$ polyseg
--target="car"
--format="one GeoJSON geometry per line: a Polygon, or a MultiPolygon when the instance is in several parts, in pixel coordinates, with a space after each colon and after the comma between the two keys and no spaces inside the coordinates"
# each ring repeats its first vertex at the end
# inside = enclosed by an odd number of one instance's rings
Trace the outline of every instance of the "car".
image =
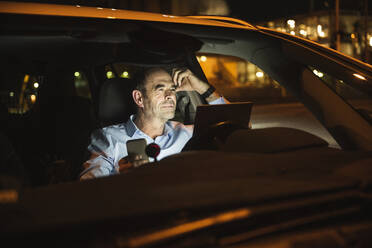
{"type": "MultiPolygon", "coordinates": [[[[372,145],[372,66],[311,41],[271,29],[253,25],[234,18],[211,16],[179,16],[123,10],[67,5],[31,3],[0,2],[1,120],[0,228],[3,247],[20,247],[26,245],[61,247],[322,247],[370,247],[372,227],[371,215],[372,145]],[[185,67],[215,86],[234,106],[251,101],[253,108],[231,115],[250,117],[251,124],[247,125],[227,119],[221,122],[209,123],[205,132],[182,152],[132,170],[128,173],[79,181],[79,174],[88,155],[86,150],[91,132],[98,128],[124,121],[133,111],[126,83],[136,71],[147,66],[185,67]],[[276,108],[270,125],[257,120],[256,106],[268,99],[281,103],[295,103],[312,115],[301,123],[315,123],[323,128],[321,132],[306,130],[289,121],[294,126],[281,126],[274,119],[287,116],[281,108],[276,108]]],[[[206,103],[197,92],[178,92],[176,120],[188,124],[194,124],[198,109],[206,103]]]]}

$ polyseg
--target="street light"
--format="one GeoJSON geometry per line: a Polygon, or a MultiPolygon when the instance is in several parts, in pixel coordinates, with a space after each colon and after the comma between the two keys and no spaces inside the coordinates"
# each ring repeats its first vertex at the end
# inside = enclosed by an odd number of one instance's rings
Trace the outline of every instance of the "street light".
{"type": "Polygon", "coordinates": [[[290,19],[290,20],[287,21],[287,23],[290,27],[291,28],[293,29],[295,26],[295,20],[290,19]]]}

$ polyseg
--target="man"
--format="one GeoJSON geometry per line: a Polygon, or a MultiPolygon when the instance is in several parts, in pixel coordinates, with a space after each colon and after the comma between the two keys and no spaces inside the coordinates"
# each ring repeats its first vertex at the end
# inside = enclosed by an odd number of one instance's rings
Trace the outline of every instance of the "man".
{"type": "Polygon", "coordinates": [[[153,67],[146,70],[137,78],[137,84],[132,93],[133,99],[137,107],[137,113],[131,116],[127,122],[97,130],[92,135],[92,141],[88,148],[91,153],[90,159],[84,163],[84,170],[81,174],[80,178],[81,180],[114,174],[126,171],[134,167],[141,165],[142,161],[140,157],[134,158],[128,158],[127,154],[126,143],[129,140],[142,138],[146,139],[147,144],[154,142],[160,146],[161,150],[157,158],[159,160],[167,156],[181,152],[184,146],[192,136],[192,126],[186,126],[181,123],[170,121],[175,115],[176,105],[176,91],[190,91],[195,90],[205,98],[208,103],[213,104],[219,104],[227,102],[209,84],[199,79],[189,70],[174,69],[171,76],[165,69],[153,67]]]}

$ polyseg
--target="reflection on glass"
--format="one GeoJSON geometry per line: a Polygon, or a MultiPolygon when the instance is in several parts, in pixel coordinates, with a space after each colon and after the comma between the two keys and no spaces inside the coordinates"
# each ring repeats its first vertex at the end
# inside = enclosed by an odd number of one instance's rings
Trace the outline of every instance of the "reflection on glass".
{"type": "MultiPolygon", "coordinates": [[[[360,74],[354,73],[353,75],[363,80],[354,80],[348,81],[345,79],[342,80],[334,76],[324,72],[321,72],[323,76],[319,78],[337,94],[341,97],[347,102],[366,119],[372,123],[372,84],[368,84],[365,77],[361,76],[360,74]]],[[[309,67],[318,77],[320,72],[319,69],[315,69],[314,67],[309,67]]]]}
{"type": "Polygon", "coordinates": [[[352,75],[362,80],[366,80],[367,79],[363,76],[359,74],[355,73],[352,75]]]}

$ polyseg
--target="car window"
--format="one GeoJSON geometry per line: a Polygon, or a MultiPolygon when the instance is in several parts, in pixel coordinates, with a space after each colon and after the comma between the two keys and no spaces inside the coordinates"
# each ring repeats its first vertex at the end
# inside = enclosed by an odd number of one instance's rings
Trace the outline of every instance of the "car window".
{"type": "Polygon", "coordinates": [[[317,136],[322,137],[333,147],[339,147],[337,143],[329,133],[320,123],[307,108],[283,87],[257,66],[243,59],[237,57],[212,54],[200,53],[196,55],[205,75],[210,83],[227,99],[232,102],[236,102],[249,101],[254,103],[251,118],[251,122],[252,128],[286,127],[298,129],[311,133],[317,136]]]}
{"type": "Polygon", "coordinates": [[[35,74],[25,73],[21,71],[9,71],[1,75],[3,84],[1,85],[0,98],[1,103],[4,109],[7,109],[9,114],[24,114],[30,111],[36,103],[38,99],[40,86],[43,84],[45,77],[42,75],[35,74]]]}
{"type": "Polygon", "coordinates": [[[372,87],[365,78],[357,73],[353,74],[357,80],[351,82],[339,79],[329,74],[314,67],[309,67],[315,75],[319,78],[329,87],[346,101],[356,110],[368,121],[372,124],[372,99],[370,93],[367,92],[372,92],[372,87]]]}
{"type": "MultiPolygon", "coordinates": [[[[50,84],[45,73],[34,73],[24,72],[24,70],[18,70],[13,68],[9,72],[1,74],[2,81],[0,93],[0,99],[2,106],[8,110],[8,113],[17,115],[22,114],[26,114],[36,106],[39,100],[40,94],[45,94],[41,88],[48,88],[48,94],[57,95],[66,93],[58,92],[62,89],[58,87],[50,87],[46,84],[50,84]]],[[[69,94],[91,99],[91,95],[88,80],[83,70],[77,70],[74,72],[68,72],[75,74],[72,76],[64,75],[60,77],[73,77],[73,89],[69,90],[69,94]]]]}
{"type": "Polygon", "coordinates": [[[72,153],[78,162],[84,154],[89,136],[96,124],[90,97],[91,95],[88,81],[86,75],[82,69],[61,67],[51,63],[46,67],[44,63],[32,61],[26,62],[3,63],[3,68],[0,72],[0,108],[1,132],[9,141],[7,145],[13,147],[15,156],[27,173],[26,185],[34,186],[59,181],[67,180],[71,175],[76,176],[78,167],[72,167],[72,153]],[[55,172],[60,168],[66,171],[60,173],[55,172]]]}
{"type": "Polygon", "coordinates": [[[210,83],[230,101],[234,102],[243,101],[253,101],[257,103],[270,101],[295,100],[293,96],[286,91],[279,83],[274,80],[258,67],[252,63],[237,57],[212,54],[208,54],[198,53],[197,58],[205,75],[210,83]]]}

